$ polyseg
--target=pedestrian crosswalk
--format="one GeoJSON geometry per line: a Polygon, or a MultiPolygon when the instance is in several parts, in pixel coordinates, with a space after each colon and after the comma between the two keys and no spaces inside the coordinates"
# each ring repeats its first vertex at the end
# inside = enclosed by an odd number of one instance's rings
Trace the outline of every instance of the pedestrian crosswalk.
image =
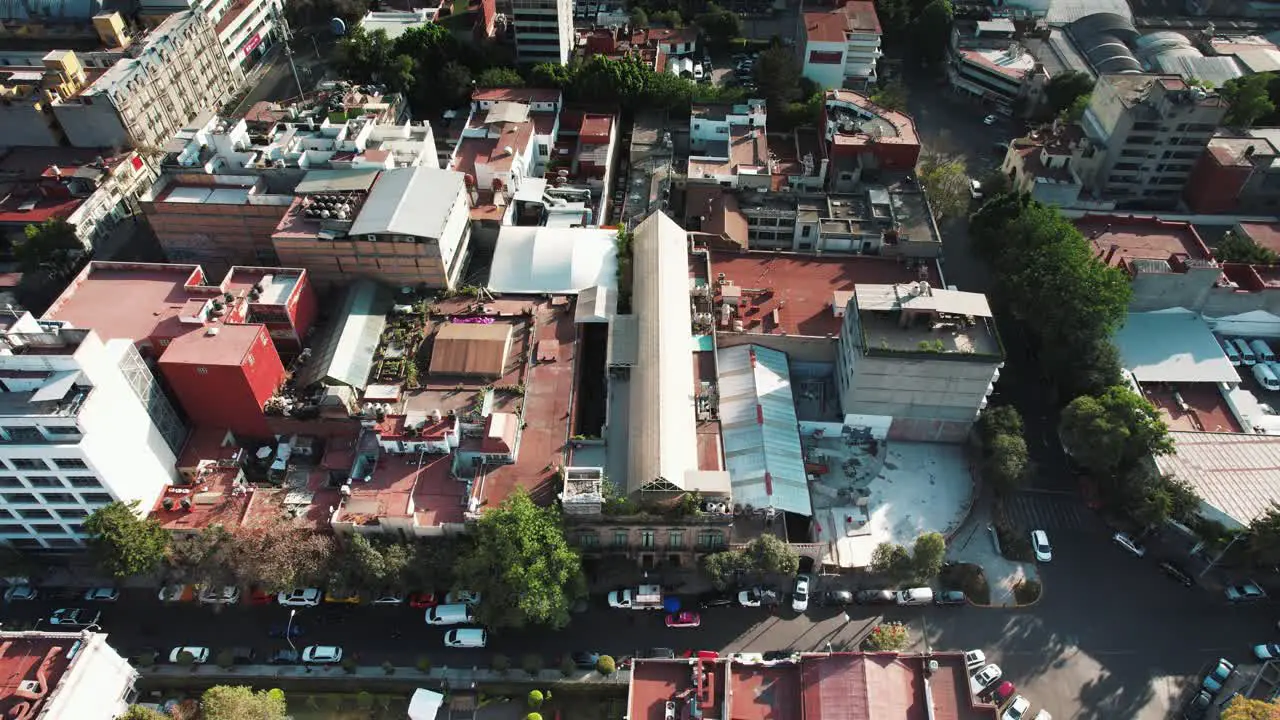
{"type": "Polygon", "coordinates": [[[1074,494],[1026,491],[1004,498],[1003,503],[1004,514],[1007,521],[1023,529],[1050,529],[1071,530],[1092,528],[1100,521],[1074,494]]]}

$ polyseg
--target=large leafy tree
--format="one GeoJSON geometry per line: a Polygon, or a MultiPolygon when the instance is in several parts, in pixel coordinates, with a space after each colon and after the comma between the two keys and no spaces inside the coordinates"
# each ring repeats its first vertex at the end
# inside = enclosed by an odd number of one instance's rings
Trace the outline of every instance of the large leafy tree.
{"type": "Polygon", "coordinates": [[[950,0],[931,0],[920,11],[915,24],[917,36],[912,46],[921,59],[928,63],[936,63],[945,59],[947,52],[954,13],[954,9],[950,0]]]}
{"type": "Polygon", "coordinates": [[[201,713],[204,720],[284,720],[287,716],[287,711],[284,692],[278,689],[256,691],[246,686],[224,686],[212,686],[201,695],[201,713]]]}
{"type": "Polygon", "coordinates": [[[930,532],[918,536],[914,544],[912,555],[912,561],[915,577],[921,580],[935,577],[940,573],[946,552],[946,541],[943,535],[937,532],[930,532]]]}
{"type": "Polygon", "coordinates": [[[920,182],[925,192],[934,215],[940,220],[962,217],[969,209],[970,197],[969,179],[964,159],[958,156],[949,157],[934,153],[926,153],[921,157],[917,170],[920,182]]]}
{"type": "Polygon", "coordinates": [[[487,69],[475,76],[476,87],[485,88],[522,87],[526,84],[524,79],[515,69],[503,67],[495,67],[487,69]]]}
{"type": "Polygon", "coordinates": [[[1078,71],[1066,71],[1053,76],[1046,85],[1044,97],[1048,114],[1055,117],[1070,109],[1079,98],[1086,97],[1091,93],[1094,85],[1094,80],[1089,74],[1078,71]]]}
{"type": "Polygon", "coordinates": [[[1274,567],[1280,563],[1280,506],[1273,504],[1267,511],[1250,523],[1248,530],[1246,547],[1249,558],[1259,567],[1274,567]]]}
{"type": "Polygon", "coordinates": [[[1237,694],[1223,710],[1219,716],[1220,720],[1280,720],[1280,706],[1274,703],[1249,698],[1243,695],[1237,694]]]}
{"type": "Polygon", "coordinates": [[[801,67],[794,54],[785,48],[775,47],[762,52],[756,61],[754,75],[761,96],[767,101],[770,112],[782,112],[787,108],[788,104],[801,98],[801,67]]]}
{"type": "Polygon", "coordinates": [[[235,537],[219,524],[207,528],[199,533],[179,535],[172,538],[167,559],[170,574],[177,580],[214,586],[229,584],[234,580],[232,565],[236,551],[235,537]]]}
{"type": "Polygon", "coordinates": [[[238,584],[256,586],[268,591],[277,591],[320,582],[327,576],[334,550],[333,537],[290,523],[282,518],[269,523],[238,529],[235,533],[234,573],[238,584]]]}
{"type": "Polygon", "coordinates": [[[984,463],[984,476],[999,493],[1007,493],[1017,489],[1025,478],[1029,460],[1029,454],[1025,440],[1021,435],[1002,433],[994,437],[987,446],[989,454],[984,463]]]}
{"type": "Polygon", "coordinates": [[[723,590],[734,584],[738,579],[748,574],[751,570],[751,563],[744,553],[733,550],[709,554],[704,557],[702,563],[704,571],[717,589],[723,590]]]}
{"type": "Polygon", "coordinates": [[[169,716],[157,710],[139,705],[131,705],[124,714],[119,716],[118,720],[172,720],[169,716]]]}
{"type": "Polygon", "coordinates": [[[1108,387],[1101,395],[1078,397],[1066,406],[1061,415],[1060,432],[1064,443],[1075,459],[1086,468],[1103,477],[1118,477],[1130,472],[1145,456],[1171,453],[1173,449],[1167,426],[1151,403],[1124,385],[1108,387]]]}
{"type": "Polygon", "coordinates": [[[84,529],[88,537],[88,544],[102,568],[119,578],[148,574],[159,568],[168,553],[169,535],[155,520],[137,517],[138,500],[128,504],[113,502],[94,511],[85,521],[84,529]]]}
{"type": "Polygon", "coordinates": [[[1268,265],[1275,264],[1280,258],[1275,252],[1268,248],[1262,247],[1247,237],[1239,235],[1233,231],[1227,231],[1221,240],[1213,250],[1214,257],[1221,262],[1268,265]]]}
{"type": "Polygon", "coordinates": [[[580,556],[567,542],[559,516],[555,510],[536,506],[525,492],[518,490],[496,507],[484,513],[474,526],[474,544],[463,552],[457,563],[457,586],[482,593],[484,597],[476,615],[483,624],[495,628],[541,625],[562,628],[569,622],[569,611],[575,601],[586,592],[580,556]]]}
{"type": "Polygon", "coordinates": [[[1269,84],[1272,78],[1267,74],[1253,74],[1229,80],[1222,86],[1221,95],[1230,105],[1223,123],[1240,128],[1250,128],[1256,121],[1275,112],[1276,106],[1269,93],[1269,84]]]}
{"type": "Polygon", "coordinates": [[[742,551],[750,563],[752,571],[762,574],[772,574],[793,575],[799,570],[799,558],[795,551],[785,542],[773,534],[763,534],[749,541],[742,551]]]}
{"type": "Polygon", "coordinates": [[[742,21],[738,15],[712,2],[707,5],[707,10],[696,17],[695,21],[707,42],[714,47],[719,48],[727,47],[732,39],[742,36],[742,21]]]}
{"type": "Polygon", "coordinates": [[[898,79],[894,79],[877,86],[876,91],[870,96],[870,100],[877,105],[888,110],[903,112],[907,111],[908,91],[904,83],[898,79]]]}
{"type": "Polygon", "coordinates": [[[24,238],[13,247],[14,256],[24,270],[30,272],[40,270],[48,274],[51,278],[60,279],[68,277],[84,253],[84,247],[76,233],[75,227],[63,219],[55,218],[38,225],[27,225],[24,230],[24,238]]]}

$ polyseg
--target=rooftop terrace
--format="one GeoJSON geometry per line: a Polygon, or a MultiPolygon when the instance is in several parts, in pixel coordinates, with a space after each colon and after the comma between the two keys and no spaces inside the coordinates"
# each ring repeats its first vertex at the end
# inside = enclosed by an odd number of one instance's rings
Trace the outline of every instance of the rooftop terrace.
{"type": "Polygon", "coordinates": [[[1176,255],[1190,261],[1213,261],[1212,253],[1191,224],[1183,222],[1168,222],[1153,218],[1103,216],[1087,215],[1074,222],[1077,228],[1093,246],[1095,255],[1110,265],[1118,266],[1132,260],[1166,260],[1176,255]]]}
{"type": "Polygon", "coordinates": [[[89,637],[91,633],[51,632],[0,632],[0,712],[6,717],[39,717],[46,711],[49,699],[79,655],[70,654],[73,647],[89,637]],[[22,686],[29,682],[38,683],[40,687],[36,692],[22,686]]]}

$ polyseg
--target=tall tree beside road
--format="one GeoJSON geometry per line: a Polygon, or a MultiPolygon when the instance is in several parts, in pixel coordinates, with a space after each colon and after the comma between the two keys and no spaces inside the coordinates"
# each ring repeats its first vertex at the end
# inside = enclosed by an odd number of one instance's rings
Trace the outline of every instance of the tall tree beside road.
{"type": "Polygon", "coordinates": [[[1029,461],[1029,454],[1025,440],[1021,434],[1008,434],[1002,433],[994,437],[986,446],[989,454],[984,463],[984,477],[991,482],[997,492],[1006,494],[1020,487],[1025,477],[1029,461]]]}
{"type": "Polygon", "coordinates": [[[878,85],[876,91],[868,98],[877,105],[887,110],[902,112],[907,111],[908,91],[904,83],[897,78],[878,85]]]}
{"type": "Polygon", "coordinates": [[[1269,92],[1269,84],[1272,78],[1267,74],[1252,74],[1228,80],[1221,89],[1221,95],[1228,102],[1229,108],[1223,124],[1238,128],[1249,128],[1259,119],[1272,114],[1276,109],[1269,92]]]}
{"type": "Polygon", "coordinates": [[[284,692],[278,689],[255,691],[249,686],[232,686],[221,685],[211,687],[202,694],[200,705],[203,720],[283,720],[288,716],[284,692]]]}
{"type": "Polygon", "coordinates": [[[494,88],[521,87],[525,86],[525,80],[518,72],[511,68],[499,67],[486,69],[475,77],[475,85],[480,88],[494,88]]]}
{"type": "Polygon", "coordinates": [[[518,628],[530,625],[546,625],[558,629],[568,624],[570,608],[586,591],[580,556],[567,542],[558,512],[535,505],[525,492],[517,490],[498,506],[483,513],[473,528],[474,544],[463,552],[457,563],[457,585],[483,594],[485,599],[478,608],[477,620],[490,628],[518,628]]]}
{"type": "Polygon", "coordinates": [[[1251,522],[1247,531],[1246,544],[1247,555],[1256,566],[1270,568],[1280,565],[1280,507],[1273,504],[1267,511],[1251,522]]]}
{"type": "Polygon", "coordinates": [[[1088,96],[1092,91],[1094,84],[1094,80],[1089,74],[1078,71],[1067,71],[1053,76],[1045,87],[1045,107],[1047,115],[1051,117],[1056,117],[1069,110],[1079,98],[1088,96]]]}
{"type": "Polygon", "coordinates": [[[239,585],[258,587],[268,591],[279,591],[320,582],[326,577],[334,551],[333,537],[290,523],[282,518],[268,524],[238,529],[235,533],[235,559],[232,565],[239,585]]]}
{"type": "Polygon", "coordinates": [[[200,533],[175,536],[171,539],[167,560],[168,570],[171,578],[182,582],[214,586],[230,584],[234,579],[231,565],[236,551],[234,536],[219,524],[205,528],[200,533]]]}
{"type": "Polygon", "coordinates": [[[38,225],[27,225],[24,230],[24,237],[13,248],[15,258],[25,272],[43,271],[56,281],[67,278],[74,269],[84,253],[84,247],[77,235],[75,227],[63,219],[55,218],[38,225]]]}
{"type": "Polygon", "coordinates": [[[703,570],[716,588],[720,590],[724,590],[732,585],[740,578],[748,574],[751,570],[751,564],[748,558],[740,551],[729,550],[710,554],[704,557],[702,562],[703,570]]]}
{"type": "Polygon", "coordinates": [[[915,24],[916,30],[916,40],[911,45],[923,62],[935,64],[945,59],[949,46],[951,28],[954,16],[954,9],[950,0],[931,0],[920,11],[915,24]]]}
{"type": "Polygon", "coordinates": [[[133,705],[128,708],[124,714],[119,716],[116,720],[172,720],[171,716],[165,714],[153,709],[139,705],[133,705]]]}
{"type": "Polygon", "coordinates": [[[701,31],[704,38],[711,47],[722,49],[727,47],[732,40],[742,36],[742,21],[739,16],[711,1],[707,7],[706,11],[696,16],[694,22],[701,31]]]}
{"type": "Polygon", "coordinates": [[[1231,702],[1220,712],[1219,720],[1280,720],[1280,705],[1260,700],[1252,699],[1236,693],[1231,702]]]}
{"type": "Polygon", "coordinates": [[[769,113],[785,111],[789,104],[801,98],[801,67],[794,54],[785,48],[774,47],[762,52],[754,64],[754,76],[761,95],[767,102],[769,113]]]}
{"type": "Polygon", "coordinates": [[[159,568],[167,555],[169,535],[155,520],[137,517],[138,500],[126,505],[117,501],[97,509],[84,521],[84,530],[88,536],[88,545],[103,569],[120,578],[149,574],[159,568]]]}
{"type": "Polygon", "coordinates": [[[785,542],[773,534],[763,534],[753,539],[743,548],[743,552],[750,562],[754,571],[761,573],[771,574],[794,575],[799,570],[799,558],[795,551],[785,542]]]}
{"type": "Polygon", "coordinates": [[[926,153],[920,159],[917,169],[919,179],[934,214],[939,221],[962,217],[967,213],[970,201],[969,179],[964,160],[959,157],[947,157],[934,153],[926,153]]]}
{"type": "Polygon", "coordinates": [[[1101,395],[1076,397],[1062,412],[1060,430],[1063,442],[1075,460],[1092,472],[1102,477],[1116,478],[1126,474],[1148,455],[1163,455],[1174,451],[1167,427],[1156,408],[1148,401],[1126,386],[1117,385],[1107,388],[1101,395]]]}

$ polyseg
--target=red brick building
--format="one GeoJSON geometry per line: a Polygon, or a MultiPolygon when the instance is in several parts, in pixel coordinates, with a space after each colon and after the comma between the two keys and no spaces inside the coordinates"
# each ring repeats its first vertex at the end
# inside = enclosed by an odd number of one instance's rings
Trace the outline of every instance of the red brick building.
{"type": "Polygon", "coordinates": [[[920,156],[920,141],[912,118],[901,112],[887,110],[876,105],[866,96],[847,90],[836,89],[825,92],[823,107],[823,129],[831,165],[828,176],[830,190],[838,191],[852,189],[862,180],[874,180],[884,172],[912,172],[920,156]]]}

